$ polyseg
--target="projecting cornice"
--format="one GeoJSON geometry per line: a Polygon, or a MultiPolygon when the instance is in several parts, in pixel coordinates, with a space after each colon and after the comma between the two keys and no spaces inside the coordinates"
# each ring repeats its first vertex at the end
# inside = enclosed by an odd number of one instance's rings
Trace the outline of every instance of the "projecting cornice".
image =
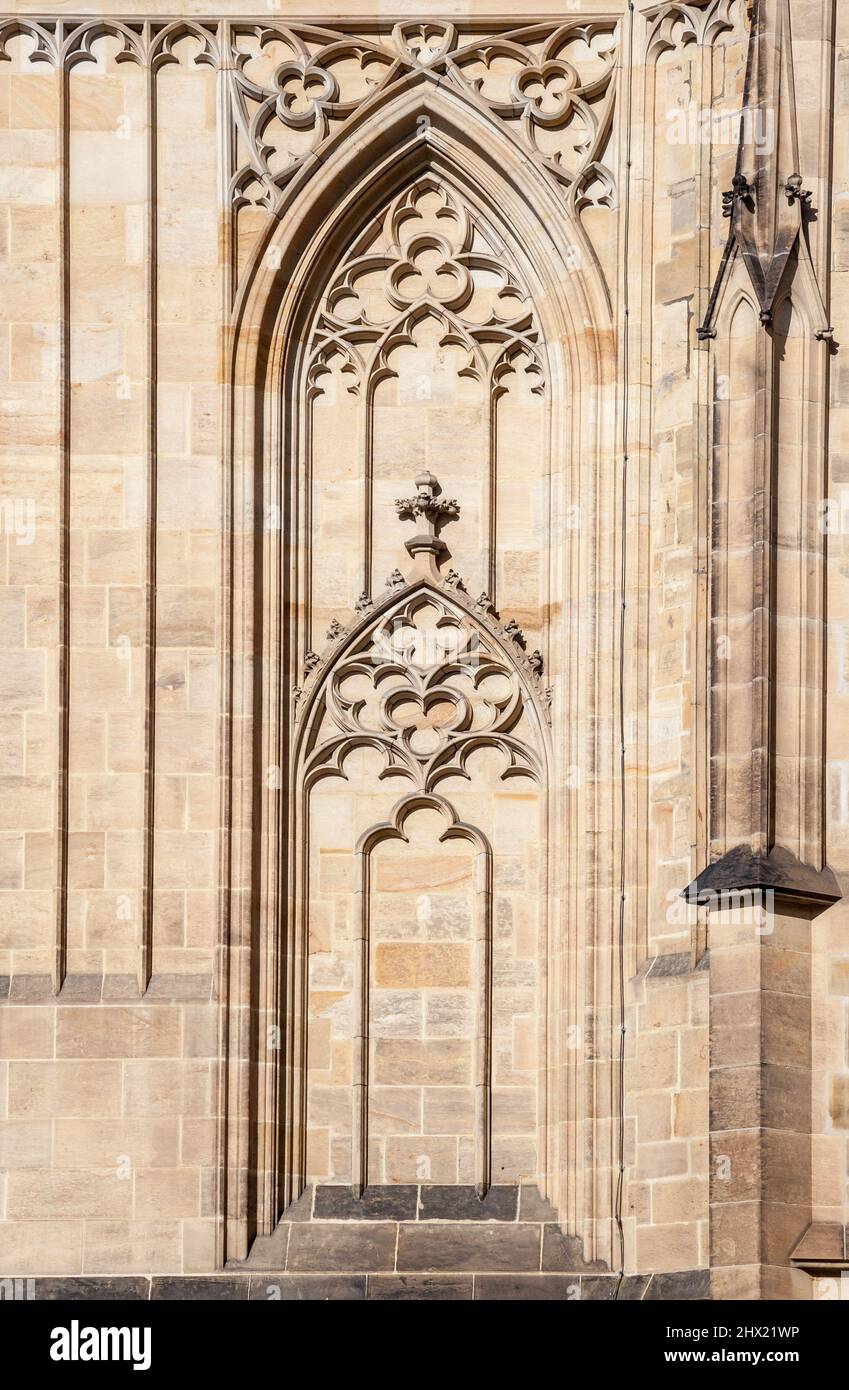
{"type": "Polygon", "coordinates": [[[747,845],[737,845],[716,861],[707,866],[685,889],[682,896],[692,904],[723,909],[731,899],[749,895],[770,896],[776,900],[819,911],[839,900],[842,895],[834,873],[828,868],[818,869],[801,861],[788,849],[776,846],[768,855],[755,855],[747,845]]]}

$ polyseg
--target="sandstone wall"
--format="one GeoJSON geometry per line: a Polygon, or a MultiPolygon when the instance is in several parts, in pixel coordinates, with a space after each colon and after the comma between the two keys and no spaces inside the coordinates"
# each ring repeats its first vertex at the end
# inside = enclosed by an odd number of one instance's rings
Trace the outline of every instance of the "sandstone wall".
{"type": "MultiPolygon", "coordinates": [[[[238,49],[265,94],[275,71],[258,34],[296,16],[278,5],[234,39],[222,21],[247,17],[243,0],[223,0],[204,28],[157,28],[174,7],[131,0],[114,10],[134,26],[83,31],[0,23],[0,255],[2,259],[2,667],[0,671],[0,971],[9,984],[1,1010],[0,1271],[16,1274],[212,1271],[270,1219],[278,1199],[275,1078],[288,1016],[271,921],[286,898],[276,871],[291,847],[279,808],[293,776],[275,721],[338,619],[350,626],[361,589],[409,564],[392,502],[420,467],[432,468],[462,505],[451,555],[474,601],[483,588],[526,632],[519,665],[533,725],[516,733],[552,741],[547,776],[442,789],[492,837],[496,857],[493,1159],[504,1182],[539,1181],[588,1256],[618,1267],[620,981],[624,982],[624,1253],[629,1272],[736,1269],[760,1259],[749,1117],[708,1104],[718,1071],[785,1063],[812,1076],[808,1123],[777,1146],[775,1162],[789,1172],[809,1150],[811,1220],[846,1224],[849,1163],[849,955],[842,902],[818,916],[803,939],[784,925],[766,966],[754,926],[728,924],[680,897],[711,855],[711,691],[720,668],[711,636],[712,451],[718,440],[742,477],[752,434],[751,399],[717,367],[724,342],[699,337],[728,232],[721,201],[734,173],[748,34],[741,0],[685,4],[511,6],[431,7],[469,45],[492,28],[604,20],[616,46],[609,84],[586,98],[602,127],[579,199],[551,178],[552,135],[511,166],[512,196],[545,206],[551,238],[529,217],[512,243],[495,213],[464,247],[482,293],[494,295],[495,265],[542,267],[549,241],[574,239],[576,265],[520,286],[533,308],[509,372],[491,394],[419,323],[373,392],[353,393],[343,357],[326,354],[297,432],[284,408],[283,369],[258,384],[232,365],[253,346],[274,362],[274,320],[256,308],[298,207],[294,194],[280,232],[268,206],[286,158],[301,160],[299,197],[314,197],[315,225],[355,189],[326,174],[363,136],[361,57],[345,59],[359,95],[330,118],[321,159],[311,152],[317,86],[292,86],[295,113],[261,175],[254,162],[256,89],[236,121],[229,82],[238,49]],[[749,1053],[764,1000],[785,1013],[776,1056],[749,1053]],[[560,413],[531,389],[534,345],[561,386],[560,413]],[[253,449],[278,461],[267,473],[237,461],[253,449]],[[539,646],[546,662],[541,679],[520,663],[539,646]],[[550,685],[551,734],[540,732],[550,685]]],[[[388,1034],[374,1037],[370,1164],[383,1182],[476,1181],[474,846],[439,844],[427,806],[409,845],[376,851],[376,951],[367,987],[388,1034]]],[[[307,867],[311,1113],[302,1137],[310,1180],[350,1182],[355,843],[396,801],[365,756],[349,783],[319,783],[307,867]]],[[[849,333],[849,17],[838,4],[835,53],[823,40],[821,6],[793,2],[795,103],[804,182],[825,214],[810,223],[811,257],[839,344],[849,333]],[[834,122],[822,95],[834,77],[834,122]]],[[[842,885],[849,874],[847,725],[849,382],[838,351],[829,358],[829,471],[825,764],[826,858],[842,885]]],[[[300,247],[303,266],[322,265],[322,295],[356,255],[384,254],[392,152],[383,147],[369,241],[352,206],[348,239],[300,247]]],[[[790,322],[782,381],[787,477],[812,430],[794,404],[811,393],[790,322]]],[[[379,11],[368,43],[440,47],[440,34],[392,34],[398,15],[379,11]]],[[[803,761],[797,704],[786,710],[788,784],[803,761]]],[[[752,593],[738,573],[725,608],[748,619],[752,593]]],[[[752,751],[747,727],[733,728],[727,765],[752,751]]],[[[498,121],[520,119],[490,112],[482,144],[498,155],[498,121]]],[[[535,48],[536,100],[555,102],[535,48]]],[[[608,50],[589,44],[573,56],[579,73],[608,50]]],[[[340,30],[338,3],[309,13],[340,30]]],[[[437,89],[420,117],[439,128],[437,89]]]]}

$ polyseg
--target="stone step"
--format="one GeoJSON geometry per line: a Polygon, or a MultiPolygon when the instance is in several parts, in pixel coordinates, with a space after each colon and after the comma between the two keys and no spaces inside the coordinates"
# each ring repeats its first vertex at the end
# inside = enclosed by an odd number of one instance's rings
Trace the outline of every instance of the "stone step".
{"type": "MultiPolygon", "coordinates": [[[[635,1301],[703,1301],[711,1295],[708,1269],[659,1274],[627,1275],[617,1290],[618,1280],[615,1274],[596,1275],[555,1273],[331,1273],[313,1274],[269,1272],[231,1277],[233,1285],[242,1277],[248,1286],[241,1292],[235,1288],[215,1296],[270,1301],[570,1301],[635,1301]]],[[[188,1280],[191,1290],[183,1297],[211,1297],[200,1289],[201,1280],[188,1280]]],[[[155,1296],[178,1297],[170,1280],[168,1289],[155,1296]]]]}
{"type": "Polygon", "coordinates": [[[247,1261],[231,1267],[302,1275],[337,1274],[545,1274],[609,1275],[603,1263],[587,1264],[582,1257],[580,1242],[563,1232],[549,1203],[532,1187],[495,1186],[480,1200],[472,1187],[410,1186],[370,1187],[359,1199],[341,1185],[309,1188],[289,1207],[273,1234],[256,1239],[247,1261]]]}
{"type": "MultiPolygon", "coordinates": [[[[615,1275],[539,1273],[483,1274],[417,1274],[349,1273],[307,1274],[248,1270],[243,1267],[209,1275],[100,1276],[20,1277],[28,1298],[43,1301],[93,1300],[288,1301],[336,1301],[479,1300],[562,1301],[613,1300],[618,1282],[615,1275]]],[[[704,1300],[710,1297],[708,1269],[648,1275],[628,1275],[617,1290],[620,1301],[704,1300]]]]}

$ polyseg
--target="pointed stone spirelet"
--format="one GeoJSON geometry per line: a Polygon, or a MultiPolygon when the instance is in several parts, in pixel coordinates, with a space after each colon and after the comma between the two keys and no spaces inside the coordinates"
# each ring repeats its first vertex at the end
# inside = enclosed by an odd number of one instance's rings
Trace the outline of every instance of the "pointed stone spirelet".
{"type": "Polygon", "coordinates": [[[437,477],[426,470],[414,478],[416,496],[396,500],[396,511],[401,520],[414,520],[420,528],[416,535],[405,542],[405,547],[415,563],[408,582],[424,577],[439,581],[440,577],[438,563],[445,556],[448,548],[440,536],[441,529],[447,522],[458,519],[460,515],[460,506],[456,499],[446,499],[441,496],[442,490],[437,477]]]}

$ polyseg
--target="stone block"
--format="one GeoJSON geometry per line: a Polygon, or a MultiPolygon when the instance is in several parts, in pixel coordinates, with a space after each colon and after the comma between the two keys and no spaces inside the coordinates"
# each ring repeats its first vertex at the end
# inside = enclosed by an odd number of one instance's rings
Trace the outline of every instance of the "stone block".
{"type": "Polygon", "coordinates": [[[391,1222],[329,1222],[293,1224],[290,1229],[287,1270],[296,1273],[327,1273],[335,1271],[346,1273],[392,1271],[395,1265],[396,1225],[391,1222]]]}
{"type": "Polygon", "coordinates": [[[419,1219],[423,1221],[488,1221],[511,1222],[517,1220],[518,1200],[518,1187],[491,1186],[482,1199],[478,1197],[474,1188],[461,1185],[430,1185],[422,1187],[419,1208],[419,1219]]]}
{"type": "Polygon", "coordinates": [[[540,1270],[540,1227],[515,1223],[458,1222],[447,1224],[420,1222],[399,1227],[397,1265],[398,1272],[433,1271],[508,1272],[540,1270]]]}
{"type": "Polygon", "coordinates": [[[377,945],[375,956],[375,980],[378,987],[403,990],[410,989],[469,986],[470,982],[470,958],[468,945],[454,943],[383,942],[377,945]]]}

